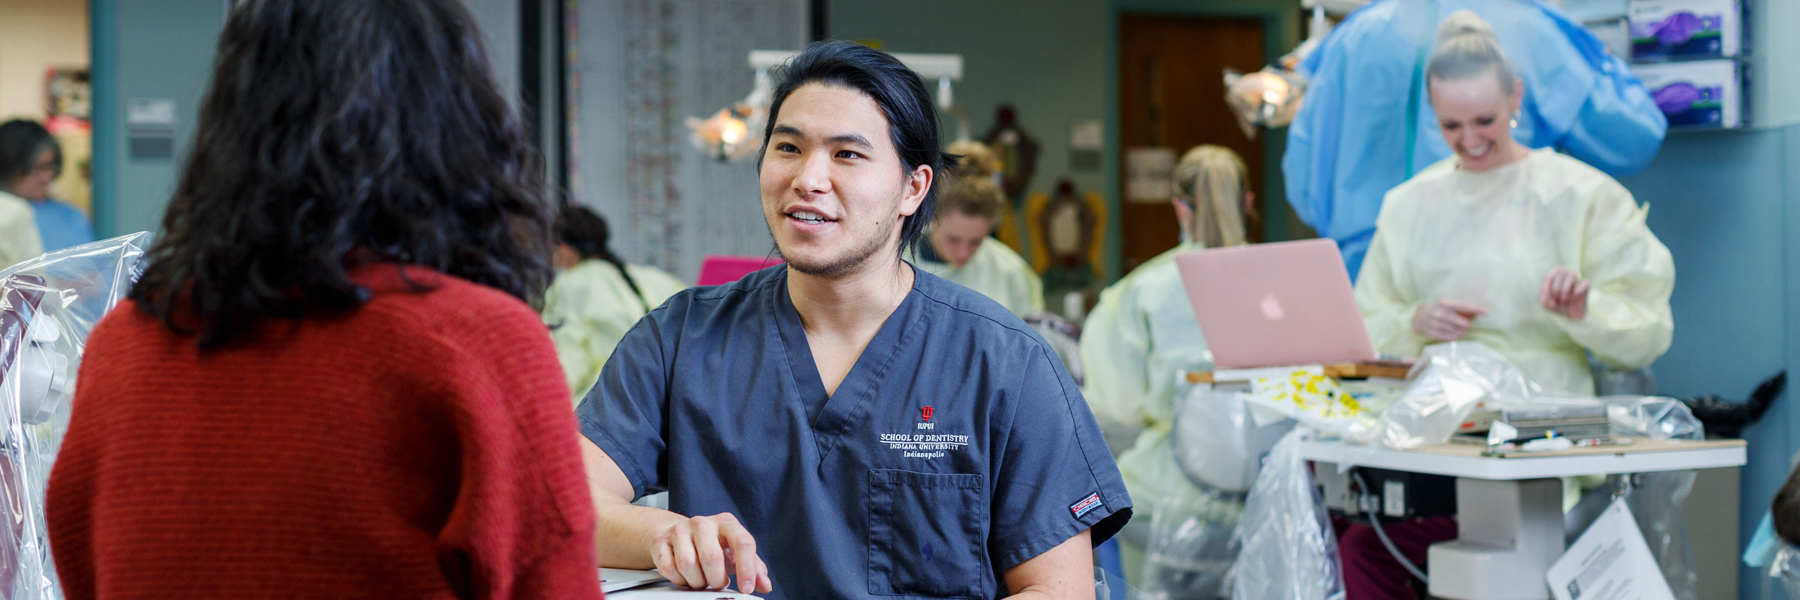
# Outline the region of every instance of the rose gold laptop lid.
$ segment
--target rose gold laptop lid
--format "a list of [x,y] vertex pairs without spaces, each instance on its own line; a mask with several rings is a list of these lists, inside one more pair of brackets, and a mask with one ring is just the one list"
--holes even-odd
[[1367,361],[1376,359],[1335,240],[1327,239],[1308,240],[1203,250],[1179,254],[1175,259],[1201,329],[1218,368],[1249,368]]

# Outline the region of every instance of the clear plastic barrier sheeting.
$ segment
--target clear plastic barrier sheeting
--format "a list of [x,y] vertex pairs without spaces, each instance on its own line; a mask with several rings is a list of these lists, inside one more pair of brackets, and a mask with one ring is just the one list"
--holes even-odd
[[0,598],[7,600],[49,600],[62,598],[48,546],[43,504],[46,482],[68,420],[79,365],[90,329],[125,295],[142,270],[141,260],[150,242],[150,233],[138,233],[61,250],[0,270],[0,436],[0,512],[6,519],[0,526]]
[[1141,576],[1136,579],[1141,598],[1159,600],[1213,600],[1228,596],[1238,545],[1233,537],[1244,510],[1243,495],[1230,493],[1194,482],[1171,460],[1164,460],[1159,467],[1159,476],[1173,480],[1166,493],[1155,499],[1148,542],[1145,548]]
[[1343,600],[1344,590],[1335,536],[1305,460],[1300,455],[1300,443],[1308,431],[1296,428],[1275,445],[1250,492],[1235,536],[1241,548],[1234,573],[1232,599],[1237,600]]
[[1285,418],[1257,419],[1240,394],[1244,385],[1183,384],[1178,392],[1171,438],[1171,455],[1158,466],[1160,478],[1172,482],[1167,493],[1153,500],[1152,521],[1139,584],[1143,598],[1160,600],[1225,598],[1230,594],[1232,574],[1238,547],[1233,537],[1242,515],[1244,498],[1255,482],[1264,456],[1294,424]]
[[1176,462],[1188,478],[1198,485],[1241,497],[1255,482],[1258,468],[1275,443],[1293,427],[1293,422],[1284,418],[1264,418],[1253,412],[1241,394],[1243,386],[1199,384],[1182,386],[1179,391],[1173,423],[1172,444]]
[[1410,382],[1402,397],[1384,411],[1374,425],[1363,431],[1352,431],[1350,442],[1396,448],[1409,448],[1446,442],[1464,420],[1478,408],[1496,409],[1520,404],[1542,395],[1543,391],[1526,377],[1522,371],[1498,353],[1477,342],[1453,342],[1427,346],[1409,376]]
[[[1697,576],[1687,534],[1684,505],[1698,474],[1692,470],[1611,476],[1610,488],[1622,491],[1643,535],[1676,597],[1681,600],[1697,600]],[[1636,396],[1613,396],[1601,399],[1606,403],[1611,431],[1616,435],[1645,437],[1659,439],[1704,440],[1703,425],[1682,402],[1671,398]]]
[[[1800,548],[1787,544],[1782,544],[1769,566],[1769,575],[1784,592],[1789,599],[1800,599]],[[1764,597],[1773,597],[1765,592]]]

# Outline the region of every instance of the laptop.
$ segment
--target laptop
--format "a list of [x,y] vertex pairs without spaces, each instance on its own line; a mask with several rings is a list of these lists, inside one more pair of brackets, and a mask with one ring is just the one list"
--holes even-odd
[[600,568],[600,577],[603,591],[608,594],[647,586],[665,581],[663,577],[654,571],[644,571],[607,568]]
[[1212,249],[1179,254],[1175,258],[1202,332],[1219,370],[1372,361],[1377,358],[1355,299],[1349,277],[1335,241],[1328,239],[1309,240]]

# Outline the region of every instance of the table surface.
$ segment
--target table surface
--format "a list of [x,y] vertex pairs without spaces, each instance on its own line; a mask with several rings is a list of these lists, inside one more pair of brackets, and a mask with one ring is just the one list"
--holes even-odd
[[1336,463],[1350,462],[1359,466],[1487,480],[1521,480],[1605,474],[1641,473],[1741,466],[1746,463],[1746,444],[1742,440],[1683,441],[1637,438],[1629,445],[1573,449],[1568,451],[1524,456],[1492,457],[1482,456],[1483,446],[1464,444],[1446,444],[1403,450],[1353,445],[1338,441],[1307,441],[1302,443],[1301,454],[1308,461]]

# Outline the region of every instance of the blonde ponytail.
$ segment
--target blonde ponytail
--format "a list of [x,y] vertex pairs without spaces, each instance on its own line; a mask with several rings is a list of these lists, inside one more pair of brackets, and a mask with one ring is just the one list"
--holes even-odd
[[1200,145],[1186,152],[1177,165],[1174,174],[1177,193],[1184,198],[1191,200],[1194,214],[1189,230],[1195,241],[1208,248],[1242,245],[1246,243],[1245,218],[1241,208],[1247,185],[1247,170],[1242,159],[1230,149],[1215,145]]
[[1468,10],[1458,10],[1447,17],[1438,30],[1436,49],[1427,67],[1427,86],[1433,80],[1459,80],[1492,71],[1497,78],[1503,92],[1509,95],[1515,91],[1516,79],[1513,69],[1500,46],[1494,30],[1483,18]]

